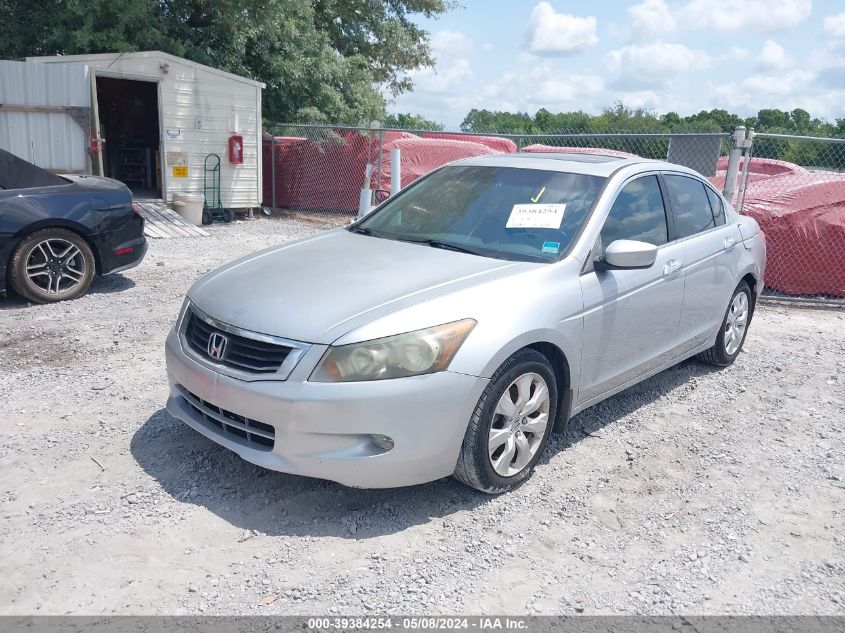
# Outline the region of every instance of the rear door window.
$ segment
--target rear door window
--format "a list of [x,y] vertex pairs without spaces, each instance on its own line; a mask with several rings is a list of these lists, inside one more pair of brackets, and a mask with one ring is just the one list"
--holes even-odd
[[630,182],[623,187],[614,202],[601,233],[602,246],[605,248],[614,241],[620,239],[643,241],[658,246],[664,244],[668,241],[667,221],[663,199],[657,177],[652,175],[639,178]]
[[716,226],[723,226],[726,222],[724,207],[722,200],[712,189],[705,187],[706,192],[709,199]]
[[22,159],[0,148],[0,187],[7,189],[21,189],[69,184],[67,180]]
[[669,199],[674,216],[677,238],[684,238],[714,228],[716,224],[709,199],[703,183],[693,178],[677,175],[663,175],[666,185]]

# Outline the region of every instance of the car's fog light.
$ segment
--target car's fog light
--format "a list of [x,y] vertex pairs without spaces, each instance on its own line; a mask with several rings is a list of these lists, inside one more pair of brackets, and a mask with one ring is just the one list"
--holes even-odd
[[394,448],[394,443],[393,439],[385,435],[373,434],[370,437],[372,443],[377,447],[383,450],[388,451]]

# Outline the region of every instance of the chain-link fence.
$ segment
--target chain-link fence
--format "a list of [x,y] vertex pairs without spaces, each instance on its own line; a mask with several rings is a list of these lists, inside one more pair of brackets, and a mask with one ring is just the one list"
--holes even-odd
[[[390,193],[392,181],[398,176],[402,188],[440,165],[467,157],[516,152],[600,152],[611,155],[665,159],[689,166],[713,178],[724,171],[731,138],[726,134],[636,134],[614,133],[590,134],[526,134],[474,133],[310,125],[282,125],[273,127],[264,137],[264,205],[272,208],[300,211],[332,213],[353,217],[359,212],[363,189],[371,191],[371,202],[379,202]],[[397,155],[401,169],[397,171],[392,161]]]
[[[845,304],[845,140],[758,133],[753,135],[744,188],[740,184],[742,212],[755,218],[766,235],[768,254],[766,277],[766,293],[779,299]],[[743,158],[739,174],[746,172]]]
[[271,127],[264,136],[264,205],[275,209],[332,215],[351,219],[428,172],[444,164],[466,157],[518,152],[598,153],[660,159],[690,167],[703,174],[743,212],[755,217],[767,235],[769,262],[766,280],[768,295],[805,301],[845,303],[845,140],[757,134],[739,127],[735,134],[605,133],[533,134],[472,133],[315,125],[282,125]]

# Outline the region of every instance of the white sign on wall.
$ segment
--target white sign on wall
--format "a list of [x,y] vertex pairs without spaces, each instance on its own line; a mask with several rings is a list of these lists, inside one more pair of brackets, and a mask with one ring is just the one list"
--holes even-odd
[[228,117],[229,131],[233,133],[240,133],[240,128],[239,113],[235,111],[229,111]]
[[187,152],[168,151],[166,154],[166,164],[172,166],[187,166]]

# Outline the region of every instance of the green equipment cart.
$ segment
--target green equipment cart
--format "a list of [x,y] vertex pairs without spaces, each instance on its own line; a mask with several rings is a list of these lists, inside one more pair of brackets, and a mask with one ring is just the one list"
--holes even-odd
[[203,178],[204,188],[204,203],[202,215],[202,222],[206,225],[216,221],[231,222],[233,217],[231,210],[225,209],[223,207],[220,195],[220,183],[221,163],[219,155],[215,154],[210,154],[205,157]]

